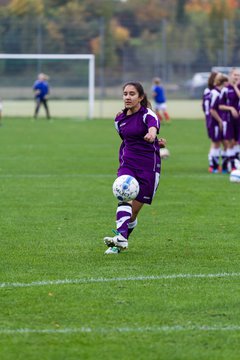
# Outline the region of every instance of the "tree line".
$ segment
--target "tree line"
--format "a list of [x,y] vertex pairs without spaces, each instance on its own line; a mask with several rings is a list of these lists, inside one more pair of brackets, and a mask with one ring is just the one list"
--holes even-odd
[[150,76],[154,73],[162,73],[166,80],[183,75],[188,76],[191,72],[199,70],[203,71],[214,65],[238,65],[240,61],[240,53],[238,45],[240,38],[240,4],[238,0],[116,0],[0,0],[0,53],[95,53],[98,72],[104,71],[105,76],[113,81],[117,74],[122,73],[134,74],[137,68],[142,75]]

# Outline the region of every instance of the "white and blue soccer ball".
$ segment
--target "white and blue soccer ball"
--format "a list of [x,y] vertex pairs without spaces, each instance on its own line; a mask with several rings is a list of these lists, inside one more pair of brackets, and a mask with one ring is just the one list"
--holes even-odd
[[139,192],[139,184],[137,180],[133,177],[129,175],[121,175],[123,176],[119,176],[114,182],[112,188],[114,196],[120,201],[129,201],[134,200],[137,196]]
[[240,183],[240,169],[235,170],[231,171],[230,176],[230,182],[235,183]]

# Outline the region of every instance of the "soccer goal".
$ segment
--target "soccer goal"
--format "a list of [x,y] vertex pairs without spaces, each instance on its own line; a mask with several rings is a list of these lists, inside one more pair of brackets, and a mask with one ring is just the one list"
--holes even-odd
[[[0,97],[4,103],[5,100],[18,102],[27,109],[28,105],[23,105],[29,103],[31,107],[33,95],[32,88],[33,83],[36,78],[38,73],[43,72],[49,75],[50,79],[50,109],[56,101],[56,106],[51,113],[61,114],[67,117],[70,113],[75,117],[87,117],[91,120],[94,116],[95,68],[95,56],[92,54],[0,54]],[[32,113],[32,106],[28,113]]]

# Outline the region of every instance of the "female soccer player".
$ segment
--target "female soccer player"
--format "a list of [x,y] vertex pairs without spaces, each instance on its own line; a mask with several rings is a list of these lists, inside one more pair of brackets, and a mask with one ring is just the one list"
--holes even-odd
[[[214,81],[217,74],[216,72],[212,72],[209,77],[208,80],[208,85],[206,89],[204,90],[202,100],[202,107],[205,117],[207,133],[208,137],[211,139],[210,129],[211,121],[210,107],[211,99],[211,92],[214,88]],[[213,142],[211,142],[210,149],[208,155],[209,167],[208,171],[213,173],[213,167],[214,169],[213,162],[214,150],[214,146]]]
[[221,154],[221,145],[222,141],[223,125],[222,112],[219,108],[219,106],[221,95],[221,91],[228,81],[228,77],[220,73],[218,73],[215,78],[214,83],[214,88],[211,92],[210,114],[211,114],[210,128],[209,131],[213,146],[212,147],[213,166],[212,173],[219,173],[219,162]]
[[229,74],[229,83],[224,92],[222,98],[220,109],[225,112],[225,118],[228,118],[228,122],[230,122],[233,128],[233,132],[232,136],[229,156],[231,157],[231,169],[234,170],[234,158],[239,160],[240,146],[239,148],[240,140],[240,117],[238,109],[240,98],[240,70],[234,67]]
[[[128,238],[130,234],[137,225],[137,216],[144,204],[151,204],[158,186],[161,171],[160,146],[157,136],[160,128],[160,123],[158,117],[151,109],[147,97],[141,84],[137,82],[129,82],[123,86],[123,98],[125,109],[115,117],[115,126],[122,140],[119,152],[119,166],[117,176],[126,175],[130,175],[136,178],[140,186],[140,190],[136,199],[130,202],[119,202],[116,213],[116,229],[115,236],[111,237],[104,237],[104,243],[109,247],[105,254],[117,254],[122,249],[128,249]],[[162,139],[163,144],[165,139]]]

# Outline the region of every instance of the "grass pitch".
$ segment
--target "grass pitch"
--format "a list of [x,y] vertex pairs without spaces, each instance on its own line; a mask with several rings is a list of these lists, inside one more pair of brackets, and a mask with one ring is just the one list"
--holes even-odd
[[240,316],[239,297],[240,287],[239,256],[240,251],[239,234],[240,190],[238,185],[230,183],[228,175],[207,174],[207,154],[209,145],[203,121],[175,120],[169,125],[162,126],[161,136],[166,137],[171,154],[170,158],[162,162],[162,174],[158,191],[152,205],[144,207],[139,217],[139,224],[131,236],[129,251],[116,255],[103,255],[105,249],[102,238],[110,234],[115,225],[115,214],[116,202],[112,194],[111,188],[118,164],[118,149],[120,141],[110,120],[83,121],[59,120],[49,123],[42,119],[33,123],[29,118],[19,119],[7,118],[0,130],[0,164],[1,218],[0,343],[1,359],[57,359],[180,359],[184,360],[203,359],[210,360],[239,359],[240,345]]

